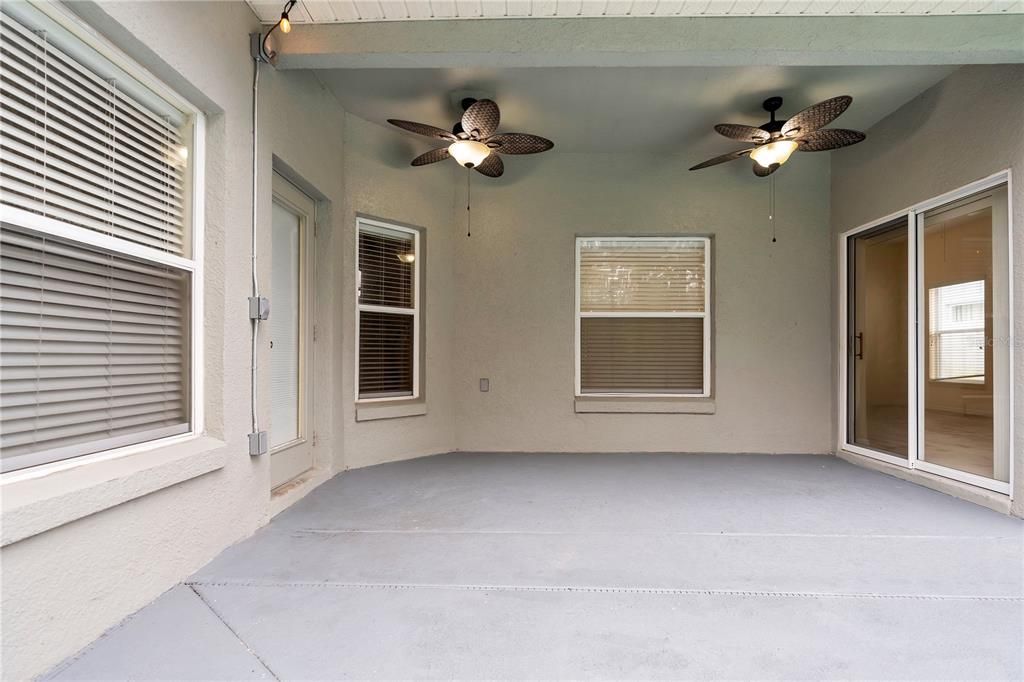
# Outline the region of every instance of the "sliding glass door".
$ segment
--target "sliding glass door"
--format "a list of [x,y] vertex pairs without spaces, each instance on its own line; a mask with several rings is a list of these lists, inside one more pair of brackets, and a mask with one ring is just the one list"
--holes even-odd
[[988,481],[1009,482],[1009,276],[1007,208],[1007,190],[1005,184],[917,213],[917,230],[921,236],[919,254],[919,388],[920,461],[934,471],[978,483]]
[[847,429],[850,444],[904,460],[909,457],[912,404],[909,399],[909,362],[911,346],[908,340],[908,288],[909,230],[905,217],[850,237],[848,251],[850,352],[848,356],[848,400]]
[[841,448],[911,468],[916,468],[1002,492],[1009,491],[1011,432],[1011,352],[1008,199],[1005,178],[995,178],[908,209],[907,214],[845,233],[840,244],[844,252],[843,380],[844,431]]

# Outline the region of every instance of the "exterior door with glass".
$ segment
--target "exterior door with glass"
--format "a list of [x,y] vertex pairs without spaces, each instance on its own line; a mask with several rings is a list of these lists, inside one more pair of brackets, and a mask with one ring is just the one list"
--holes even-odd
[[843,433],[839,445],[842,449],[1004,493],[1010,490],[1012,431],[1012,353],[1009,207],[1006,175],[1001,174],[907,209],[906,213],[850,231],[840,238],[844,275],[841,392]]
[[315,202],[280,175],[275,174],[273,180],[271,270],[271,315],[267,324],[270,349],[270,416],[269,439],[271,451],[271,487],[276,488],[296,478],[313,467],[311,410],[310,343],[312,339],[310,254],[315,216]]

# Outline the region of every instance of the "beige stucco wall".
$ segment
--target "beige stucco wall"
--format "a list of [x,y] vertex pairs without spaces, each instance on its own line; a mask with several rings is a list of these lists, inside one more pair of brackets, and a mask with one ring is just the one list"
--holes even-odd
[[[769,184],[739,163],[691,173],[686,169],[697,160],[684,155],[560,154],[556,151],[537,157],[509,157],[502,181],[473,177],[473,235],[467,239],[461,224],[456,244],[457,445],[463,451],[512,451],[828,452],[830,448],[830,288],[828,211],[829,159],[823,155],[801,155],[777,174],[778,243],[772,244],[768,226]],[[574,237],[575,235],[710,234],[713,238],[713,372],[714,414],[576,414],[574,407]],[[480,377],[490,378],[490,392],[481,393],[477,385]],[[464,221],[464,190],[459,194],[457,220]]]
[[[340,269],[345,273],[339,284],[343,333],[339,346],[343,359],[339,382],[343,397],[344,444],[342,469],[454,450],[453,342],[456,332],[453,323],[456,302],[454,298],[452,200],[458,168],[453,164],[441,164],[429,169],[412,169],[408,163],[420,151],[409,136],[350,115],[345,122],[345,187],[347,203],[341,228],[346,234]],[[426,281],[421,333],[423,345],[421,387],[427,410],[425,415],[356,422],[354,371],[355,245],[355,222],[357,213],[423,228],[421,244]]]
[[[1015,351],[1014,384],[1017,396],[1013,419],[1017,426],[1014,447],[1015,455],[1016,485],[1012,513],[1024,516],[1024,430],[1024,399],[1024,353],[1019,343],[1024,336],[1024,187],[1024,136],[1020,123],[1024,109],[1024,65],[965,66],[868,130],[868,141],[833,157],[831,222],[834,235],[1009,168],[1013,179],[1011,194],[1013,234]],[[833,278],[834,310],[838,311],[838,281]],[[833,322],[833,334],[838,336],[838,312]],[[837,424],[833,418],[833,438],[838,439]],[[833,237],[833,253],[838,242]]]
[[[207,114],[205,273],[205,404],[207,437],[187,447],[204,450],[201,466],[185,463],[140,476],[124,473],[81,495],[54,499],[70,519],[82,510],[106,509],[5,545],[0,552],[2,567],[3,678],[20,680],[47,670],[268,521],[275,506],[269,491],[269,459],[248,456],[250,324],[245,303],[250,291],[251,109],[252,67],[246,34],[259,26],[245,3],[176,3],[105,3],[76,5],[76,10],[119,47],[190,99]],[[451,449],[451,396],[446,389],[450,271],[445,228],[453,207],[449,187],[440,177],[409,184],[402,181],[397,160],[373,154],[384,130],[347,115],[312,74],[276,72],[264,66],[260,78],[259,238],[261,282],[270,282],[269,232],[271,169],[275,164],[314,193],[325,213],[316,245],[318,339],[314,349],[318,480],[344,468]],[[352,387],[353,282],[350,277],[355,241],[355,210],[423,225],[438,262],[428,270],[429,415],[413,419],[355,424]],[[21,527],[53,525],[33,508],[10,514],[5,488],[4,523]],[[269,376],[264,370],[260,379],[260,413],[264,429],[268,418]],[[207,470],[212,460],[223,464],[201,476],[181,475],[182,469]],[[260,364],[268,367],[269,355],[264,336]]]

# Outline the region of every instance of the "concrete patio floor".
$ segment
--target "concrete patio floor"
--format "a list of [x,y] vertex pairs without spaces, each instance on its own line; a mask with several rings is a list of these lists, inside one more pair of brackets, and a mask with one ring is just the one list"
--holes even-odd
[[1024,677],[1024,522],[830,457],[807,455],[570,455],[458,453],[348,471],[332,479],[249,539],[225,551],[186,583],[177,586],[50,673],[52,679],[569,678],[750,678],[1019,679]]

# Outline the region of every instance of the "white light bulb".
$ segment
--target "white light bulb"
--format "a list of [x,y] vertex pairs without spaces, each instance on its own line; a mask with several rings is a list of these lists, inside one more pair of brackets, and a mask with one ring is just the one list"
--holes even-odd
[[487,157],[491,153],[491,149],[486,145],[480,142],[469,140],[459,140],[450,145],[448,149],[451,156],[460,164],[468,168],[472,168],[480,165]]
[[282,33],[289,33],[291,30],[291,24],[287,14],[282,14],[280,22],[280,29]]
[[785,163],[793,152],[797,149],[798,143],[791,140],[778,140],[755,148],[750,154],[751,158],[762,167],[767,169],[774,165],[781,165]]

